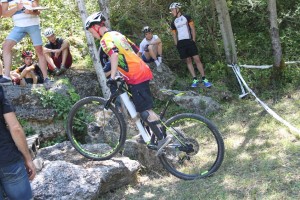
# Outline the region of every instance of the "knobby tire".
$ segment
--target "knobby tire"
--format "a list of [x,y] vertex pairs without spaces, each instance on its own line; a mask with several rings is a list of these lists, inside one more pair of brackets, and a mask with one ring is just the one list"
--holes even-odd
[[120,151],[124,145],[126,138],[126,124],[122,115],[113,105],[109,105],[109,108],[107,110],[104,108],[106,100],[100,97],[92,96],[81,99],[75,103],[71,109],[68,115],[67,122],[67,135],[71,143],[77,151],[85,157],[97,161],[110,159]]

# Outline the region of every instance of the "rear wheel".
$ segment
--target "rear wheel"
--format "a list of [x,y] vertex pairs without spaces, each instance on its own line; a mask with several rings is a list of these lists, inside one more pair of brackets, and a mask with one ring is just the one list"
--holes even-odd
[[189,180],[206,177],[211,175],[218,170],[222,163],[225,149],[223,140],[217,128],[212,122],[200,115],[185,113],[174,116],[165,122],[167,134],[172,134],[173,138],[162,154],[159,158],[165,169],[175,176],[182,179]]
[[67,134],[70,141],[77,151],[84,156],[91,159],[96,160],[105,160],[109,159],[119,152],[123,146],[125,142],[126,138],[126,125],[122,114],[118,112],[113,105],[110,105],[108,111],[104,108],[106,101],[105,99],[98,97],[87,97],[82,99],[75,103],[69,113],[67,121]]

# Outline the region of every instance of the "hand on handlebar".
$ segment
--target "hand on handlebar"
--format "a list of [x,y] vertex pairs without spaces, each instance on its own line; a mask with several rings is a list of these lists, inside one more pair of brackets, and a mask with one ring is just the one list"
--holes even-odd
[[106,83],[108,87],[111,87],[113,84],[113,86],[117,86],[117,82],[120,81],[124,80],[123,79],[122,76],[117,76],[113,79],[114,78],[109,78]]
[[115,79],[109,78],[106,82],[107,86],[109,87],[116,86],[117,88],[117,81]]
[[118,81],[122,81],[123,79],[123,77],[121,76],[116,76],[114,80]]

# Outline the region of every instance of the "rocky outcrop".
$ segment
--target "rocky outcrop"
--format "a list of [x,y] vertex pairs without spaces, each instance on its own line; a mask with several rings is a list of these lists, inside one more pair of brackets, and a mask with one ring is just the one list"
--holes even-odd
[[[128,140],[125,145],[123,155],[128,157],[119,156],[107,161],[94,161],[86,159],[76,152],[69,142],[65,142],[39,150],[37,157],[34,162],[40,172],[31,184],[35,195],[35,199],[96,199],[100,194],[127,184],[135,184],[137,173],[141,165],[148,170],[152,170],[162,174],[166,173],[154,152],[146,148],[146,145],[140,144],[133,140]],[[64,121],[54,119],[58,115],[54,109],[50,107],[44,107],[40,98],[34,91],[45,87],[42,85],[31,85],[23,87],[11,85],[12,86],[4,86],[7,97],[16,107],[16,113],[20,120],[27,122],[23,124],[25,130],[29,127],[31,131],[33,130],[41,142],[59,135],[65,135]],[[196,113],[204,114],[214,112],[219,109],[219,104],[210,98],[191,91],[184,91],[185,95],[178,96],[175,95],[183,91],[170,90],[175,81],[175,76],[167,66],[163,65],[163,72],[159,74],[153,66],[154,79],[150,83],[151,89],[155,97],[161,100],[166,100],[170,96],[174,96],[174,100],[179,106],[192,110]],[[84,71],[69,69],[63,76],[68,78],[79,94],[81,98],[88,96],[98,96],[101,94],[95,73],[91,71]],[[68,95],[66,86],[62,83],[54,82],[51,87],[46,89],[64,95]],[[128,135],[132,136],[139,134],[133,125],[129,128]]]
[[38,169],[38,173],[34,180],[31,183],[34,195],[34,199],[39,200],[48,199],[46,200],[66,199],[70,200],[85,199],[97,199],[98,196],[111,190],[130,184],[135,184],[140,166],[139,162],[131,160],[127,157],[119,156],[106,161],[93,161],[83,157],[71,146],[70,142],[65,142],[46,148],[40,149],[34,162]]

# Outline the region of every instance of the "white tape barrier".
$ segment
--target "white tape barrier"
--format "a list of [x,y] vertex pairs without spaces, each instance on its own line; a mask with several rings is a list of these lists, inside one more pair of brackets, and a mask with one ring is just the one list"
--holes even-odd
[[[253,65],[240,65],[240,67],[248,68],[261,69],[267,69],[273,67],[273,65],[263,65],[259,66]],[[288,61],[286,62],[284,63],[286,64],[300,64],[300,61]]]
[[300,130],[295,127],[288,122],[282,118],[271,109],[262,101],[258,98],[254,92],[250,89],[245,81],[242,76],[240,72],[240,70],[239,66],[235,65],[231,65],[232,68],[240,83],[241,82],[242,82],[244,86],[248,91],[249,92],[255,97],[257,102],[259,102],[266,111],[276,119],[280,122],[284,124],[286,126],[291,130],[299,134],[300,134]]
[[264,69],[267,69],[273,67],[272,65],[264,65],[260,66],[250,65],[240,65],[241,67],[248,68]]
[[286,62],[284,63],[286,64],[300,64],[300,61],[288,61]]

